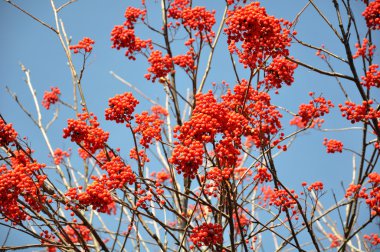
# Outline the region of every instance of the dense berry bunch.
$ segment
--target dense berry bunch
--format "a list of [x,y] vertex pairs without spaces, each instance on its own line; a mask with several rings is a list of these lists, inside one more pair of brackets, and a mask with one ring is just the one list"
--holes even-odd
[[369,89],[369,88],[374,87],[380,88],[380,71],[376,69],[378,69],[379,65],[375,64],[373,64],[369,66],[369,70],[366,72],[366,76],[362,76],[362,80],[361,84]]
[[81,189],[81,187],[77,188],[70,188],[65,195],[70,198],[73,202],[77,202],[81,205],[86,206],[84,207],[91,206],[95,210],[99,212],[111,214],[110,204],[111,206],[114,202],[105,182],[107,181],[93,177],[95,181],[87,187],[86,191],[78,193],[78,189]]
[[380,28],[380,0],[375,0],[368,5],[365,10],[362,14],[364,17],[366,21],[367,25],[368,28],[374,30],[379,30]]
[[363,101],[362,104],[356,104],[352,102],[348,101],[345,102],[345,106],[339,104],[339,107],[342,113],[342,116],[345,117],[353,123],[355,123],[361,121],[367,121],[373,119],[380,118],[380,111],[378,111],[371,107],[373,103],[372,99],[367,101]]
[[80,238],[81,239],[86,242],[91,241],[92,239],[91,235],[91,231],[86,226],[77,224],[73,224],[75,225],[65,227],[64,230],[71,242],[76,243],[80,242]]
[[6,124],[4,120],[1,117],[0,120],[0,146],[6,146],[17,139],[17,133],[13,128],[12,124]]
[[109,120],[114,121],[117,123],[122,123],[126,122],[129,123],[129,122],[132,118],[132,113],[134,112],[135,108],[139,102],[139,101],[135,99],[132,93],[127,92],[122,94],[114,96],[114,97],[109,99],[109,103],[108,101],[109,106],[110,107],[105,110],[105,116],[106,120]]
[[[298,116],[301,117],[301,121],[303,125],[308,126],[315,119],[321,117],[330,112],[330,108],[334,107],[334,106],[330,100],[327,100],[323,97],[317,97],[312,100],[307,104],[301,104],[299,107]],[[314,93],[310,93],[311,97]]]
[[113,157],[112,159],[101,166],[102,169],[107,171],[109,177],[105,178],[107,187],[109,190],[118,188],[122,188],[127,184],[132,185],[136,180],[136,178],[130,166],[124,164],[120,157]]
[[[355,59],[359,57],[359,56],[366,57],[368,55],[369,57],[373,56],[374,51],[376,47],[375,45],[372,45],[368,47],[368,42],[369,42],[367,38],[364,38],[361,47],[359,43],[354,44],[357,49],[356,53],[352,56]],[[367,54],[367,50],[368,48],[368,52]]]
[[[267,14],[265,8],[260,6],[259,2],[253,2],[243,7],[239,6],[233,10],[229,11],[225,31],[228,37],[229,51],[232,53],[237,53],[240,61],[246,67],[253,69],[257,66],[261,66],[267,57],[288,56],[288,51],[287,47],[290,45],[289,30],[281,27],[281,22],[285,25],[290,24],[287,22],[276,18]],[[238,48],[238,43],[241,43],[241,49]]]
[[91,39],[87,37],[86,37],[79,41],[77,45],[68,46],[71,51],[72,49],[75,54],[79,52],[79,51],[83,49],[87,53],[92,51],[93,47],[92,46],[95,42]]
[[361,187],[361,185],[360,184],[356,185],[354,184],[350,184],[346,191],[345,197],[348,198],[354,195],[354,197],[357,197],[357,193],[358,193]]
[[223,243],[223,229],[221,225],[219,224],[207,223],[203,223],[202,225],[195,227],[192,231],[190,236],[190,240],[198,247],[205,246],[219,245]]
[[277,57],[273,59],[273,60],[270,64],[265,70],[266,75],[264,80],[265,86],[268,90],[273,88],[277,89],[281,88],[283,82],[284,83],[289,86],[294,82],[294,78],[293,77],[294,71],[297,67],[297,64],[290,61],[283,57]]
[[148,59],[149,64],[150,62],[150,68],[149,66],[148,71],[149,73],[145,75],[145,78],[149,80],[152,78],[152,80],[154,83],[156,79],[166,77],[167,73],[168,74],[175,70],[174,69],[173,62],[169,55],[164,55],[166,56],[162,57],[162,52],[158,50],[154,50],[156,51],[153,51]]
[[179,142],[175,143],[175,147],[173,150],[172,157],[169,159],[170,163],[174,164],[179,174],[182,173],[185,177],[189,177],[194,179],[197,173],[199,166],[202,164],[204,151],[202,143],[194,140],[187,145],[183,145],[178,143]]
[[168,17],[171,18],[175,19],[179,19],[182,17],[182,13],[184,9],[188,8],[190,1],[188,0],[173,0],[168,9]]
[[152,41],[150,39],[146,40],[143,40],[135,35],[135,33],[134,29],[130,29],[126,28],[122,25],[119,25],[114,27],[111,33],[112,48],[117,48],[115,49],[119,50],[123,48],[126,48],[125,56],[127,56],[129,60],[134,60],[136,59],[134,55],[136,52],[140,52],[144,49],[148,48],[152,50],[153,49],[152,45]]
[[366,202],[366,203],[370,208],[372,210],[372,214],[375,215],[380,216],[380,174],[375,172],[368,174],[369,181],[368,181],[371,185],[371,186],[368,193],[364,193],[364,190],[361,194],[360,197],[364,198]]
[[62,150],[63,149],[57,148],[54,152],[54,157],[53,155],[54,160],[54,164],[58,165],[61,164],[62,161],[64,157],[69,157],[70,155],[70,153]]
[[146,148],[149,148],[149,145],[152,144],[153,140],[160,141],[161,139],[161,127],[164,122],[158,117],[154,114],[150,115],[145,110],[141,115],[137,114],[135,116],[135,122],[137,123],[137,127],[132,131],[141,135],[140,144]]
[[182,12],[181,16],[182,18],[182,24],[189,29],[196,31],[195,36],[200,36],[204,40],[211,42],[211,40],[216,34],[211,30],[216,21],[214,16],[216,11],[207,11],[205,7],[197,6],[193,8],[185,8]]
[[379,234],[371,233],[373,234],[368,235],[364,235],[363,238],[369,241],[372,245],[376,246],[376,245],[380,244],[380,239]]
[[143,21],[145,18],[146,14],[146,10],[144,9],[140,9],[133,7],[128,7],[125,12],[124,17],[125,15],[126,21],[124,22],[124,26],[125,26],[129,29],[134,29],[134,24],[140,19]]
[[269,173],[267,168],[265,167],[258,167],[256,171],[257,172],[253,179],[258,182],[260,183],[269,182],[267,181],[272,181],[272,177],[270,173]]
[[49,109],[51,104],[54,104],[58,102],[59,98],[59,96],[61,93],[58,87],[51,87],[51,92],[49,92],[45,91],[43,98],[42,104],[48,111]]
[[6,165],[0,166],[0,214],[7,219],[12,220],[15,224],[27,218],[27,214],[24,210],[24,206],[19,203],[20,198],[23,197],[28,206],[32,209],[37,212],[41,211],[42,205],[46,200],[46,196],[42,196],[42,186],[46,178],[44,175],[34,175],[40,170],[46,166],[31,160],[23,151],[14,151],[14,156],[10,159],[11,163],[11,169],[8,170]]
[[190,72],[196,69],[195,62],[194,60],[196,56],[193,49],[191,47],[188,52],[186,54],[182,55],[178,55],[172,58],[173,59],[173,63],[184,69],[186,72]]
[[313,183],[307,188],[309,190],[307,191],[312,191],[312,190],[316,191],[323,190],[324,186],[322,182],[318,181],[317,181]]
[[[97,120],[97,117],[92,114],[94,113],[84,113],[78,115],[79,119],[76,120],[72,119],[68,119],[68,126],[63,130],[64,134],[63,137],[66,138],[70,137],[72,142],[75,142],[82,147],[87,151],[93,154],[98,150],[104,148],[105,144],[109,137],[109,133],[104,131],[100,127],[99,129],[99,124]],[[88,120],[89,126],[87,123]]]
[[296,201],[292,198],[298,198],[298,197],[295,193],[294,195],[294,190],[292,190],[289,192],[293,194],[293,197],[285,190],[283,189],[274,189],[273,193],[270,195],[270,199],[269,203],[270,205],[274,205],[278,207],[282,210],[284,211],[289,208],[294,208]]
[[324,138],[323,146],[324,144],[327,148],[327,153],[332,153],[339,152],[341,153],[343,149],[343,143],[340,141],[332,139],[328,140],[327,138]]

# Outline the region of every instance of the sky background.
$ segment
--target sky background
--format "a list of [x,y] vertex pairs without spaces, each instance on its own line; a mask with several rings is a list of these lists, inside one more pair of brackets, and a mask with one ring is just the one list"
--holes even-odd
[[[70,73],[64,53],[56,35],[48,29],[5,2],[0,1],[0,112],[7,122],[11,122],[21,136],[28,136],[28,141],[35,152],[34,156],[41,162],[51,164],[46,146],[38,129],[21,110],[6,91],[6,86],[16,93],[23,104],[35,115],[33,101],[24,80],[25,76],[18,64],[22,63],[30,70],[32,82],[41,103],[44,91],[58,85],[62,92],[61,99],[68,102],[72,102],[72,86]],[[90,0],[80,0],[64,9],[60,14],[67,32],[75,44],[84,37],[89,37],[96,41],[82,83],[89,109],[97,115],[102,128],[111,132],[109,142],[111,146],[122,148],[121,154],[127,157],[130,143],[132,139],[124,127],[104,120],[104,110],[107,106],[109,97],[131,90],[109,74],[111,70],[136,86],[152,99],[164,105],[164,93],[160,84],[147,81],[144,77],[147,67],[146,62],[140,57],[134,62],[127,59],[123,52],[111,48],[110,33],[113,27],[124,22],[124,12],[127,6],[132,5],[139,6],[140,1]],[[328,155],[322,143],[324,137],[341,140],[345,147],[358,151],[360,144],[360,131],[323,132],[315,130],[309,130],[297,138],[286,153],[279,155],[276,161],[278,172],[287,185],[299,190],[302,181],[311,182],[319,180],[324,182],[326,194],[323,200],[327,207],[333,204],[331,191],[334,191],[340,199],[344,194],[341,183],[346,187],[350,182],[352,174],[352,153],[345,151],[341,154]],[[309,102],[308,92],[313,91],[318,95],[322,94],[336,105],[331,115],[326,116],[323,128],[334,129],[353,126],[341,117],[337,105],[344,102],[344,97],[335,80],[329,77],[318,75],[300,66],[296,71],[294,84],[290,87],[283,87],[278,95],[272,95],[273,103],[297,112],[299,104]],[[297,37],[305,42],[318,46],[324,44],[326,48],[341,56],[345,55],[337,39],[313,8],[309,7],[302,15],[296,29],[298,33]],[[211,82],[220,83],[224,80],[233,85],[234,77],[226,52],[225,36],[222,36],[214,58],[214,64],[204,90],[211,88]],[[302,0],[268,0],[259,2],[267,8],[268,14],[292,20],[308,1]],[[74,117],[74,113],[61,106],[61,111],[58,119],[48,132],[54,148],[66,149],[72,146],[74,155],[77,149],[66,139],[62,139],[62,130],[66,125],[67,118]],[[54,25],[54,19],[49,1],[36,0],[34,1],[14,1],[20,6],[45,22]],[[294,44],[290,49],[290,54],[302,61],[323,69],[328,69],[323,61],[316,57],[314,50],[306,49]],[[208,9],[215,9],[217,21],[220,21],[223,9],[217,0],[195,1],[198,5],[206,5]],[[315,2],[336,25],[336,18],[331,1],[320,0]],[[366,31],[361,14],[365,5],[360,1],[351,1],[362,34]],[[352,83],[341,80],[353,101],[360,101]],[[349,68],[333,60],[331,62],[337,72],[349,74]],[[287,134],[297,128],[287,125],[291,117],[285,114],[282,123]],[[149,109],[150,104],[135,94],[140,101],[137,112]],[[47,111],[41,107],[45,124],[51,119],[54,110]],[[158,3],[149,19],[155,24],[154,20],[160,16]],[[81,69],[81,57],[78,55],[73,55],[77,70]],[[136,32],[143,38],[155,36],[145,30]],[[183,93],[189,86],[185,78],[183,84],[179,84]],[[8,243],[17,245],[19,237],[12,236]],[[150,165],[152,170],[161,170],[154,160]],[[378,45],[379,35],[377,31],[373,35],[374,42]],[[176,50],[181,52],[183,41],[179,40]],[[375,62],[378,62],[379,50],[375,54]],[[239,68],[240,73],[248,75],[243,69]],[[65,1],[56,1],[57,7]]]

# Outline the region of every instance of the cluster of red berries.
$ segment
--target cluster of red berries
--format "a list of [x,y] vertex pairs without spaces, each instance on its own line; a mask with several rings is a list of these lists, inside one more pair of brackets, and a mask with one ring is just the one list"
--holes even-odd
[[365,10],[362,14],[364,16],[368,28],[374,30],[379,30],[380,28],[380,0],[375,0],[368,5]]
[[129,29],[134,29],[134,24],[140,19],[143,21],[145,19],[146,13],[146,9],[140,9],[133,7],[127,7],[127,8],[124,15],[126,19],[126,20],[123,25],[127,27]]
[[[313,120],[323,116],[329,113],[331,108],[335,107],[334,106],[330,100],[327,100],[323,97],[317,97],[312,100],[307,104],[301,104],[299,107],[298,116],[301,117],[301,121],[304,126],[305,127],[309,125]],[[310,93],[310,97],[311,96],[315,95],[311,92]]]
[[194,243],[195,246],[199,247],[204,246],[221,245],[223,242],[223,227],[219,224],[208,223],[204,223],[201,225],[193,228],[190,237],[191,242]]
[[129,60],[134,60],[136,59],[134,55],[136,52],[140,52],[144,49],[148,48],[152,50],[153,49],[152,42],[150,39],[146,40],[144,40],[136,36],[135,33],[134,29],[130,29],[126,28],[122,25],[118,25],[113,28],[111,34],[112,48],[117,48],[115,49],[119,50],[123,48],[126,48],[125,56],[127,56]]
[[195,36],[200,36],[202,40],[207,40],[205,41],[211,42],[215,34],[212,30],[212,28],[216,21],[215,18],[215,10],[209,11],[204,7],[197,6],[193,8],[184,8],[181,14],[182,24],[188,29],[196,31]]
[[264,79],[265,87],[265,88],[269,90],[273,88],[278,89],[282,87],[281,83],[284,83],[289,86],[294,82],[293,74],[298,65],[297,64],[290,61],[283,57],[277,57],[273,59],[273,60],[270,64],[265,70],[266,75]]
[[[372,45],[368,47],[368,42],[370,41],[366,38],[364,38],[361,47],[359,43],[354,44],[357,49],[356,53],[352,56],[354,60],[360,56],[365,57],[368,55],[369,57],[373,56],[374,51],[376,47],[375,45]],[[367,50],[368,48],[368,52],[367,54]]]
[[340,104],[339,103],[339,107],[342,113],[342,116],[345,117],[353,123],[355,123],[361,121],[367,121],[373,119],[380,118],[380,111],[378,111],[371,107],[373,103],[372,99],[367,101],[363,101],[362,104],[355,104],[354,102],[346,101],[344,106]]
[[348,198],[354,195],[354,197],[358,197],[358,193],[361,187],[361,185],[360,184],[356,185],[354,184],[350,184],[346,191],[345,196],[347,198]]
[[256,170],[257,173],[256,174],[253,179],[258,182],[260,183],[269,182],[267,181],[272,181],[272,175],[269,173],[267,168],[265,167],[258,167]]
[[[70,137],[72,142],[75,142],[87,151],[93,154],[99,149],[103,149],[109,137],[109,133],[104,131],[100,128],[98,123],[97,118],[93,113],[83,113],[78,115],[79,119],[76,120],[72,119],[68,119],[68,126],[63,131],[64,133],[62,138],[66,138]],[[89,126],[87,123],[88,120]]]
[[379,65],[375,64],[373,64],[369,66],[369,70],[367,71],[365,76],[362,76],[362,80],[361,84],[369,89],[369,88],[374,87],[380,88],[380,71],[376,69],[378,69]]
[[[106,184],[106,180],[99,179],[93,176],[94,182],[88,186],[84,192],[79,192],[78,194],[78,189],[80,190],[82,189],[81,185],[79,188],[71,188],[65,193],[65,196],[70,198],[74,202],[76,202],[86,207],[88,206],[92,206],[92,209],[102,213],[106,213],[110,214],[111,210],[110,206],[114,203],[113,199],[110,193]],[[67,204],[70,204],[67,199]]]
[[143,166],[146,162],[150,162],[150,160],[147,155],[145,149],[139,150],[138,154],[135,147],[132,147],[129,154],[130,158],[136,160],[136,161],[140,161],[140,165]]
[[[300,116],[294,116],[294,118],[290,121],[290,125],[294,125],[300,128],[304,128],[308,126],[308,122],[304,122]],[[324,119],[320,118],[314,118],[309,128],[313,128],[317,125],[318,128],[320,128],[324,122]]]
[[322,191],[324,187],[323,183],[319,181],[317,181],[315,182],[308,186],[310,187],[306,188],[309,190],[307,191],[313,191],[311,190],[318,191]]
[[111,160],[105,163],[101,166],[102,169],[107,171],[108,175],[108,177],[104,177],[106,182],[107,187],[109,190],[118,188],[122,188],[127,184],[132,185],[136,180],[135,174],[133,172],[130,166],[125,164],[121,159],[120,157],[113,157]]
[[172,180],[170,174],[166,171],[162,170],[158,172],[153,172],[151,173],[151,177],[155,177],[157,182],[161,184],[165,183],[165,181],[169,180],[171,182]]
[[190,48],[188,52],[187,50],[187,53],[183,55],[178,55],[173,57],[173,63],[184,69],[186,72],[190,72],[196,69],[195,62],[196,55],[193,48]]
[[45,91],[44,94],[42,103],[43,107],[45,107],[48,111],[49,109],[51,104],[53,104],[57,103],[59,99],[59,95],[61,94],[60,89],[57,87],[51,87],[51,92]]
[[298,195],[294,193],[294,190],[290,190],[291,196],[286,190],[282,189],[274,189],[271,195],[270,194],[269,205],[274,205],[284,211],[287,209],[292,208],[296,205],[296,201],[293,198],[298,198]]
[[169,55],[162,56],[162,52],[158,50],[156,50],[151,53],[149,59],[148,57],[148,61],[150,64],[150,68],[149,66],[148,71],[149,73],[144,76],[149,81],[152,77],[152,82],[155,82],[156,79],[162,78],[166,77],[166,75],[174,71],[174,67],[173,62]]
[[[286,28],[282,28],[280,24],[287,25],[292,25],[288,22],[281,19],[277,19],[273,16],[269,16],[266,12],[265,8],[260,6],[260,2],[253,2],[243,7],[239,6],[228,12],[228,17],[226,21],[227,28],[224,30],[228,37],[229,51],[232,53],[237,53],[240,62],[246,67],[253,69],[257,66],[261,66],[267,57],[288,56],[289,53],[287,48],[290,44],[291,39],[289,36],[290,31]],[[241,49],[238,48],[238,43],[241,43]]]
[[24,211],[25,207],[19,203],[20,197],[23,197],[28,206],[32,209],[37,212],[41,211],[42,205],[46,200],[46,196],[43,195],[42,191],[42,187],[46,177],[45,175],[34,175],[46,166],[43,164],[38,163],[34,160],[31,160],[27,154],[21,151],[13,151],[14,156],[10,158],[11,169],[7,169],[6,165],[0,166],[0,214],[4,216],[6,220],[10,220],[15,223],[18,223],[28,218],[28,214]]
[[59,148],[57,148],[54,152],[54,158],[53,156],[54,162],[54,164],[58,165],[61,164],[62,161],[64,157],[69,157],[70,155],[70,153]]
[[328,140],[327,138],[324,138],[323,145],[327,147],[327,153],[332,153],[339,152],[341,153],[343,149],[343,143],[340,141],[332,139]]
[[379,234],[372,233],[369,235],[364,235],[363,238],[367,240],[374,246],[378,245],[379,243],[380,245],[380,239]]
[[341,244],[340,238],[338,236],[331,233],[329,234],[328,235],[328,236],[331,241],[330,248],[335,248],[340,246]]
[[175,147],[172,153],[172,157],[169,159],[170,163],[174,164],[178,173],[183,173],[184,177],[189,177],[194,179],[197,173],[199,166],[202,165],[204,151],[202,143],[194,140],[186,145],[175,142]]
[[15,141],[17,137],[17,133],[14,129],[12,125],[13,124],[6,124],[4,120],[1,117],[0,120],[0,146],[4,146],[5,147],[9,145],[11,143]]
[[161,139],[161,127],[164,122],[163,120],[162,120],[154,114],[149,115],[148,111],[144,111],[141,115],[137,114],[135,116],[135,121],[137,124],[137,126],[133,131],[138,134],[141,135],[140,144],[146,148],[149,148],[149,145],[152,144],[153,140],[160,141]]
[[87,226],[78,224],[72,224],[74,225],[64,227],[64,230],[71,242],[76,243],[80,242],[80,240],[80,239],[84,241],[87,242],[92,240],[91,233],[91,232]]
[[91,39],[87,37],[86,37],[79,41],[77,45],[73,45],[69,46],[69,48],[71,51],[72,49],[75,54],[79,52],[79,51],[83,49],[87,53],[92,51],[93,47],[92,46],[95,42]]
[[122,94],[114,96],[114,97],[109,99],[109,103],[108,101],[109,106],[110,107],[105,110],[105,119],[108,120],[114,121],[117,123],[121,123],[128,122],[127,126],[128,126],[130,121],[133,117],[132,116],[133,111],[134,113],[135,108],[139,102],[130,92],[127,92]]

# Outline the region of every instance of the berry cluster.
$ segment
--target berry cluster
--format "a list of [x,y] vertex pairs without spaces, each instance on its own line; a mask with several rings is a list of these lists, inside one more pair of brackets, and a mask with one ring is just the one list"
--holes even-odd
[[[369,42],[367,38],[364,38],[361,47],[359,43],[354,44],[357,49],[356,53],[352,56],[354,60],[360,56],[365,57],[368,55],[369,57],[373,56],[374,51],[376,47],[375,45],[372,45],[368,47],[368,42]],[[368,52],[367,54],[367,50],[368,48]]]
[[[72,201],[77,202],[82,205],[86,207],[91,205],[93,209],[97,211],[102,213],[106,213],[111,214],[110,204],[111,206],[114,202],[106,184],[106,180],[99,179],[93,176],[94,182],[87,187],[86,191],[78,193],[78,189],[82,189],[82,187],[76,188],[69,188],[68,192],[64,193],[67,197],[71,198]],[[69,202],[67,199],[67,205]]]
[[327,153],[332,153],[339,152],[341,153],[343,149],[343,143],[340,141],[332,139],[328,140],[327,138],[324,138],[323,145],[327,147]]
[[155,82],[156,79],[162,78],[166,77],[166,75],[174,71],[173,61],[172,60],[169,55],[164,55],[166,56],[162,57],[162,52],[158,50],[156,50],[151,53],[149,59],[148,57],[148,61],[150,64],[150,68],[149,66],[148,71],[149,73],[144,76],[148,81],[152,78],[152,82]]
[[[104,148],[105,144],[109,137],[109,133],[104,131],[100,127],[99,129],[99,124],[97,120],[97,117],[92,114],[94,113],[84,113],[78,115],[79,119],[76,120],[72,119],[68,119],[68,126],[63,131],[64,133],[62,138],[66,138],[70,137],[72,142],[75,142],[87,151],[93,154],[98,150]],[[88,120],[90,125],[86,124]]]
[[219,224],[207,223],[203,223],[203,224],[194,228],[191,233],[190,238],[191,242],[193,242],[195,246],[199,247],[204,246],[221,245],[223,242],[223,227]]
[[369,235],[364,235],[363,238],[369,241],[372,245],[376,246],[376,245],[380,244],[380,239],[379,234],[372,233]]
[[256,181],[258,181],[260,183],[269,182],[267,181],[272,181],[272,176],[268,171],[266,167],[258,167],[256,171],[257,172],[253,179]]
[[41,169],[45,167],[45,164],[41,164],[29,158],[26,153],[19,151],[14,151],[14,156],[10,158],[11,169],[7,169],[7,165],[0,165],[0,214],[5,217],[5,220],[11,220],[15,223],[25,220],[28,216],[25,211],[25,207],[19,203],[20,197],[23,197],[28,206],[32,209],[37,212],[41,211],[42,205],[46,200],[46,196],[43,196],[42,191],[42,186],[46,178],[46,175],[34,175]]
[[354,102],[346,101],[344,106],[340,104],[339,103],[339,107],[342,113],[342,116],[345,117],[353,123],[355,123],[361,121],[367,121],[373,119],[380,118],[380,111],[378,111],[371,107],[373,103],[372,99],[367,101],[363,101],[362,104],[355,104]]
[[182,22],[183,25],[190,30],[196,31],[195,36],[200,36],[202,40],[206,40],[210,43],[215,34],[212,30],[212,28],[215,23],[215,11],[207,11],[205,7],[197,6],[193,8],[184,8],[181,14]]
[[154,138],[157,141],[161,141],[161,127],[164,122],[164,121],[159,118],[156,114],[149,115],[147,111],[143,111],[141,115],[137,114],[135,116],[135,121],[138,125],[133,131],[138,134],[141,135],[140,144],[146,148],[149,148],[149,145],[153,143]]
[[120,157],[113,157],[112,159],[101,166],[102,169],[107,171],[108,175],[108,177],[103,176],[106,182],[107,187],[109,190],[119,188],[123,188],[126,183],[127,185],[127,183],[131,185],[136,181],[136,178],[130,166],[124,164]]
[[[327,100],[323,97],[317,97],[312,100],[307,104],[301,104],[299,107],[298,115],[301,119],[301,121],[304,126],[305,127],[312,123],[314,120],[327,114],[330,112],[330,108],[334,107],[334,106],[330,100]],[[311,93],[308,95],[312,96],[315,94]]]
[[43,107],[45,107],[48,111],[49,109],[51,104],[54,104],[58,102],[59,98],[59,96],[61,93],[58,87],[51,87],[51,92],[45,91],[44,94],[42,103]]
[[17,137],[17,133],[13,128],[12,124],[6,124],[4,120],[1,117],[0,119],[0,146],[4,146],[5,147],[9,145],[10,143],[15,141]]
[[269,205],[274,205],[278,207],[282,210],[285,211],[285,210],[290,208],[294,208],[296,202],[293,198],[298,198],[297,194],[294,194],[294,190],[290,190],[290,193],[293,194],[293,197],[285,190],[283,189],[273,189],[275,190],[271,193],[269,201]]
[[71,242],[76,243],[80,242],[80,239],[81,239],[86,242],[90,241],[92,240],[91,233],[91,232],[86,226],[77,224],[73,224],[73,225],[64,227],[64,230]]
[[317,181],[313,183],[307,188],[309,190],[307,191],[312,191],[312,190],[316,191],[320,191],[318,190],[322,191],[324,187],[323,183],[319,181]]
[[341,240],[338,236],[331,233],[327,235],[329,236],[328,237],[331,241],[330,248],[335,248],[340,246],[341,244]]
[[380,0],[375,0],[368,5],[365,10],[362,14],[364,16],[368,28],[374,30],[379,30],[380,28]]
[[361,84],[369,89],[369,88],[374,87],[380,88],[380,71],[376,69],[378,69],[379,65],[375,64],[373,64],[369,66],[369,70],[366,72],[366,76],[362,76],[362,80]]
[[290,61],[283,57],[277,57],[273,59],[273,60],[270,64],[265,70],[266,75],[264,81],[266,89],[268,89],[269,90],[273,88],[278,89],[282,87],[281,83],[284,83],[289,86],[294,82],[293,74],[298,65],[297,64]]
[[62,161],[64,157],[69,157],[70,155],[70,153],[62,150],[63,149],[57,148],[54,152],[54,164],[58,165],[61,164]]
[[139,102],[139,101],[135,99],[132,93],[127,92],[122,94],[114,96],[114,97],[109,99],[109,103],[108,101],[109,106],[110,107],[105,110],[105,119],[108,120],[114,121],[117,123],[122,123],[127,122],[129,126],[129,122],[132,118],[132,113],[134,112],[135,108]]
[[95,42],[91,39],[87,37],[86,37],[79,41],[77,45],[68,46],[71,51],[72,49],[75,54],[79,52],[79,51],[83,49],[87,53],[92,51],[93,47],[92,46]]
[[[281,19],[277,19],[273,16],[269,16],[266,12],[265,8],[260,6],[259,2],[253,2],[243,7],[239,6],[228,12],[228,17],[226,21],[227,28],[224,30],[228,37],[229,51],[232,53],[237,53],[240,62],[246,67],[253,69],[257,66],[261,66],[267,57],[288,56],[288,51],[287,47],[290,45],[289,30],[281,27],[281,24],[286,25],[290,25],[290,23]],[[241,42],[241,49],[238,48],[238,43]]]

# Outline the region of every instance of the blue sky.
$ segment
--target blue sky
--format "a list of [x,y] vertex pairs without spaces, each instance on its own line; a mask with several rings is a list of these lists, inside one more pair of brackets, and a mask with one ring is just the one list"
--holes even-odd
[[[23,80],[25,77],[18,63],[24,64],[31,72],[32,82],[41,102],[44,91],[53,86],[58,86],[62,91],[62,101],[72,101],[71,78],[64,53],[55,34],[2,0],[0,4],[0,29],[1,39],[0,56],[0,112],[8,122],[12,123],[21,136],[27,136],[38,160],[49,163],[48,151],[38,130],[10,97],[4,88],[7,86],[18,95],[20,99],[30,111],[35,112],[30,94]],[[89,107],[99,118],[102,127],[111,132],[110,145],[122,148],[122,153],[127,158],[130,137],[123,127],[105,121],[103,115],[109,97],[131,90],[111,76],[109,72],[113,71],[135,85],[151,98],[163,104],[163,92],[159,83],[152,84],[143,78],[148,64],[140,57],[134,62],[128,61],[123,52],[111,48],[110,33],[114,25],[123,24],[124,11],[129,4],[139,6],[139,1],[91,0],[80,0],[62,11],[61,15],[67,31],[74,44],[84,37],[89,37],[96,41],[83,80],[83,86]],[[319,180],[324,181],[327,194],[323,199],[327,206],[333,203],[331,193],[332,189],[339,196],[343,195],[341,181],[346,187],[351,179],[352,161],[352,153],[346,152],[342,154],[328,155],[322,143],[324,137],[341,140],[347,148],[359,150],[360,136],[359,131],[323,132],[311,130],[297,138],[287,152],[280,155],[277,159],[278,172],[286,184],[299,189],[302,181],[312,182]],[[273,103],[296,111],[300,103],[309,101],[308,91],[313,91],[332,100],[335,105],[344,102],[344,98],[334,78],[318,75],[299,66],[296,72],[294,85],[281,89],[279,95],[273,95]],[[335,36],[313,9],[309,7],[302,16],[296,28],[299,38],[308,43],[318,46],[324,44],[327,49],[344,56],[342,48]],[[226,60],[226,44],[222,37],[207,84],[209,89],[211,83],[225,80],[232,85],[235,81],[231,69],[231,63]],[[269,0],[260,2],[267,8],[268,13],[291,21],[307,2],[298,0]],[[61,114],[48,133],[55,147],[66,149],[73,145],[67,140],[62,139],[62,130],[66,123],[66,119],[75,115],[61,106]],[[55,25],[49,1],[16,1],[20,6],[47,23]],[[315,56],[315,51],[292,45],[289,53],[296,58],[320,68],[327,69],[323,61]],[[336,105],[332,114],[326,117],[325,128],[333,129],[352,126],[349,122],[342,118]],[[316,2],[335,25],[336,18],[330,1],[320,0]],[[360,1],[352,1],[359,26],[359,30],[365,32],[365,26],[360,14],[365,7]],[[218,22],[222,13],[222,7],[215,1],[195,1],[200,4],[216,10]],[[352,83],[341,80],[355,102],[359,100]],[[332,60],[336,71],[343,73],[350,73],[348,68]],[[148,110],[150,105],[142,99],[137,111]],[[46,124],[53,115],[53,111],[43,111],[44,121]],[[282,124],[291,131],[296,129],[288,126],[289,117],[285,116]],[[78,70],[81,64],[80,57],[73,55]],[[146,31],[142,31],[138,34],[144,38],[153,36]],[[159,12],[155,8],[151,20],[159,16]],[[379,42],[378,32],[373,35],[375,44]],[[379,49],[374,56],[378,62]],[[65,2],[57,1],[57,6]],[[240,68],[241,74],[245,71]]]

